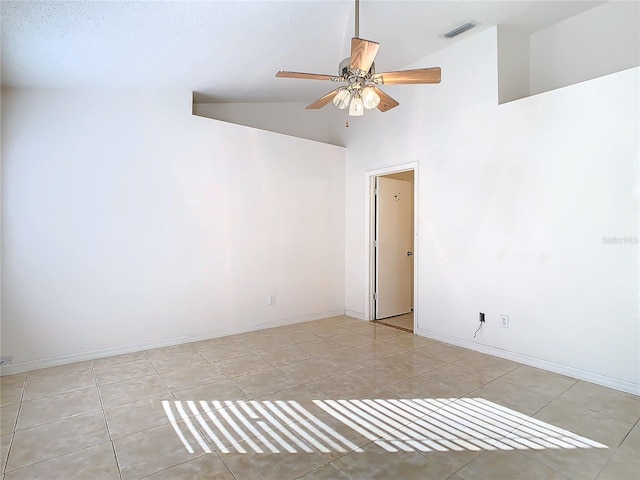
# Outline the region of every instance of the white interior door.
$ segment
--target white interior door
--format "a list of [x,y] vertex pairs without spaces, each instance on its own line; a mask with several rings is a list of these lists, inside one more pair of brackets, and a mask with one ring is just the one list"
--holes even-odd
[[376,260],[375,282],[376,286],[375,318],[380,319],[402,314],[412,311],[413,277],[413,190],[411,182],[381,177],[376,177],[376,183],[377,194],[376,199],[376,242],[375,246]]

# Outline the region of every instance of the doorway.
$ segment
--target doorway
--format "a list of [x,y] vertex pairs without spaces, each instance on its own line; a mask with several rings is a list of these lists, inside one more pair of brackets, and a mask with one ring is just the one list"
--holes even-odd
[[369,249],[369,320],[414,333],[418,324],[415,306],[416,274],[415,264],[416,254],[415,244],[416,220],[415,210],[416,200],[416,164],[402,166],[392,170],[367,172],[370,190],[369,203],[370,208],[368,245]]

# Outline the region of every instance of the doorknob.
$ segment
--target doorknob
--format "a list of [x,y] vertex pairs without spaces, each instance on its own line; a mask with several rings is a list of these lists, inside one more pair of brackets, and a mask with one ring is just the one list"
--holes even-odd
[[413,254],[413,252],[411,251],[407,251],[407,256],[412,256]]

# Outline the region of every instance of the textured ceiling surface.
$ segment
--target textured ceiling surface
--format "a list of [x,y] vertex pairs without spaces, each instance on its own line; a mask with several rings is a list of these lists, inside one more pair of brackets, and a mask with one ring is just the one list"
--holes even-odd
[[[0,2],[2,87],[64,88],[129,88],[182,89],[198,92],[199,98],[217,102],[310,101],[332,89],[332,85],[322,82],[274,78],[276,71],[285,70],[334,74],[340,61],[349,55],[350,38],[354,35],[354,0],[247,1],[142,1]],[[531,33],[602,3],[598,1],[393,1],[361,0],[360,5],[360,36],[382,44],[375,63],[379,72],[399,69],[457,41],[440,38],[442,34],[468,21],[480,22],[480,27],[461,35],[460,39],[497,24]]]

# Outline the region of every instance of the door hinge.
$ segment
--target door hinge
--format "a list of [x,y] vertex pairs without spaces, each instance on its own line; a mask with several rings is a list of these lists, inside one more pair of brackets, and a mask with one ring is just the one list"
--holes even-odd
[[374,292],[373,295],[373,299],[376,300],[378,299],[378,295],[377,292]]
[[375,188],[374,191],[374,196],[377,196],[379,192],[378,188]]
[[376,248],[378,247],[378,242],[379,241],[375,240],[373,242],[373,247]]

